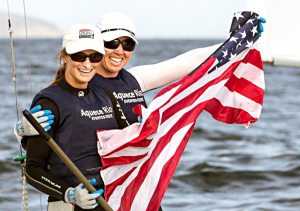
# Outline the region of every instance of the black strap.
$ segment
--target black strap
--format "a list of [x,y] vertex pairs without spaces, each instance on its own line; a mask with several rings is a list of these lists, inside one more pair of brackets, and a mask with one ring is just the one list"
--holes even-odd
[[129,32],[131,35],[135,36],[135,33],[127,29],[123,28],[114,28],[110,29],[102,30],[101,33],[113,31],[122,30]]
[[129,124],[125,115],[119,103],[111,91],[107,89],[103,88],[105,92],[106,92],[112,103],[115,115],[116,120],[118,125],[120,129],[127,127]]

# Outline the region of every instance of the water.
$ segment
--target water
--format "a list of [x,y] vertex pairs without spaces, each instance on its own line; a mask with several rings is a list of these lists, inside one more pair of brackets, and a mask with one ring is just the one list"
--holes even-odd
[[[175,174],[163,200],[163,209],[169,211],[185,210],[214,211],[298,211],[300,207],[300,131],[300,114],[298,110],[300,99],[298,95],[300,88],[300,69],[265,66],[266,90],[262,114],[260,120],[248,129],[240,125],[228,125],[214,121],[208,114],[203,113],[198,120],[192,137],[188,144]],[[14,86],[11,80],[12,74],[9,40],[0,40],[0,105],[1,109],[0,132],[0,210],[21,210],[21,200],[22,184],[19,165],[11,159],[20,152],[19,146],[13,134],[13,125],[17,120],[15,101]],[[135,65],[155,63],[173,57],[190,49],[219,43],[215,40],[141,40],[128,67]],[[49,84],[53,78],[57,65],[56,58],[61,45],[61,40],[34,40],[29,42],[32,89],[33,94]],[[20,112],[29,106],[32,96],[29,82],[26,44],[26,40],[15,40],[14,45],[17,74],[18,109]],[[29,195],[29,210],[46,210],[46,197],[28,185]],[[148,102],[157,91],[153,91],[147,94]],[[42,209],[40,203],[40,197],[42,201]]]

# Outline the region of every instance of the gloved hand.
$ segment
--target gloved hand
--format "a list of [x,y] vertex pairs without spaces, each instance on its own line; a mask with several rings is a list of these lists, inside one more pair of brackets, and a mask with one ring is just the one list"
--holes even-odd
[[260,17],[260,20],[258,28],[259,36],[261,36],[261,35],[264,30],[263,23],[266,23],[266,20],[262,17]]
[[[82,208],[83,209],[91,209],[95,208],[98,204],[98,202],[96,200],[97,197],[103,194],[103,189],[100,189],[92,193],[89,193],[88,191],[82,183],[77,186],[78,187],[73,188],[71,187],[66,190],[65,195],[65,202],[75,204]],[[94,178],[90,180],[89,181],[91,185],[97,184],[96,183],[96,179]]]
[[[44,129],[46,132],[50,130],[51,128],[51,126],[50,125],[54,123],[54,115],[52,115],[52,111],[50,110],[41,110],[41,106],[39,105],[37,105],[29,111],[33,116],[40,124]],[[15,134],[19,136],[31,136],[38,135],[38,133],[35,129],[25,117],[23,117],[22,120],[20,120],[16,123],[14,128],[15,130]]]

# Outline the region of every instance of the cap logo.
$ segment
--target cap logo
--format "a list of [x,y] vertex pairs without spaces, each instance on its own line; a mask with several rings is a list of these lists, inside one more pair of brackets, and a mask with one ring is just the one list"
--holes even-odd
[[93,31],[89,29],[81,29],[79,32],[79,38],[87,38],[94,39],[94,31]]

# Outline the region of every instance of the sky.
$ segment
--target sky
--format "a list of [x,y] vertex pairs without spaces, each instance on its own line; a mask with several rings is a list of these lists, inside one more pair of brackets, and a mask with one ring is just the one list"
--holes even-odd
[[151,0],[147,1],[137,0],[53,0],[46,1],[38,0],[0,0],[0,11],[8,14],[8,7],[11,18],[13,18],[13,14],[18,14],[24,16],[24,12],[23,1],[25,5],[26,16],[36,18],[53,24],[64,32],[73,24],[83,22],[96,24],[101,15],[106,12],[117,11],[125,13],[132,19],[136,26],[138,38],[225,38],[228,34],[232,18],[234,12],[245,10],[247,0]]

